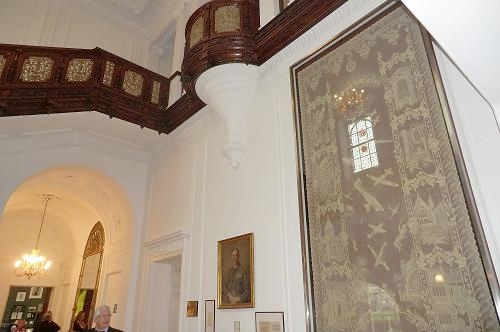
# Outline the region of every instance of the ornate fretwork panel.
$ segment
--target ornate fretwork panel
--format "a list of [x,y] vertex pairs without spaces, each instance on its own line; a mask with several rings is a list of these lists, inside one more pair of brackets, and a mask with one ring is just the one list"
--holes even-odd
[[215,32],[219,33],[224,32],[239,31],[240,27],[240,12],[238,7],[230,5],[231,6],[224,6],[220,7],[215,10]]
[[6,62],[6,58],[2,55],[0,55],[0,77],[2,76],[3,70]]
[[103,84],[109,86],[111,86],[114,70],[114,68],[115,64],[113,62],[107,61],[106,62],[103,78]]
[[126,71],[124,76],[123,85],[123,89],[125,92],[134,96],[140,96],[142,93],[144,78],[139,74],[135,72],[131,71]]
[[24,61],[21,72],[20,77],[21,81],[26,82],[47,82],[51,77],[54,63],[54,59],[49,57],[33,56],[28,56]]
[[94,62],[92,59],[78,58],[69,60],[68,68],[66,74],[66,80],[70,82],[84,82],[89,80],[92,73]]
[[153,85],[151,97],[151,102],[155,104],[158,104],[159,100],[160,90],[161,83],[157,81],[153,81]]
[[192,26],[190,36],[190,41],[189,45],[192,47],[195,45],[202,39],[203,35],[204,19],[203,17],[199,17]]

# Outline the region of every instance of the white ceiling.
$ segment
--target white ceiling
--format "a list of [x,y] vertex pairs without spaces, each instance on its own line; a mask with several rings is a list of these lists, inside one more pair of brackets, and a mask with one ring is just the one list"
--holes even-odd
[[171,27],[175,25],[175,20],[184,4],[188,0],[74,0],[93,11],[98,15],[104,16],[110,19],[119,21],[122,24],[135,25],[137,30],[146,32],[150,37],[160,33],[163,33],[166,27]]
[[[102,213],[99,207],[99,193],[91,192],[84,192],[82,188],[89,188],[89,183],[103,183],[97,176],[73,169],[61,169],[40,174],[26,182],[13,193],[0,215],[0,228],[8,229],[12,236],[18,235],[23,239],[26,233],[22,226],[26,221],[31,223],[31,230],[38,228],[42,207],[39,194],[56,194],[60,199],[50,203],[41,242],[55,236],[63,239],[60,246],[48,246],[46,254],[56,256],[61,254],[60,249],[67,245],[65,256],[58,259],[62,261],[75,254],[80,254],[81,246],[85,244],[89,231]],[[98,146],[91,147],[105,152],[107,148],[114,153],[122,151],[122,157],[126,157],[147,163],[150,155],[167,140],[166,134],[159,134],[155,131],[130,123],[95,112],[75,113],[10,117],[0,117],[0,156],[5,156],[23,149],[35,149],[49,137],[77,137],[74,141],[79,142],[78,137],[89,138],[93,142],[98,141],[103,143]],[[186,1],[182,0],[72,0],[94,11],[96,15],[101,15],[122,24],[134,25],[146,35],[154,43],[171,43],[174,36],[171,29],[176,25],[171,15]],[[12,248],[12,254],[19,254],[32,245],[31,241]],[[76,249],[75,242],[80,247]]]
[[0,153],[11,152],[7,150],[11,144],[12,140],[19,140],[28,139],[37,135],[46,135],[73,132],[71,133],[83,134],[101,138],[108,141],[112,144],[116,144],[129,149],[135,149],[139,152],[147,153],[153,149],[158,142],[160,142],[166,138],[166,134],[162,134],[147,128],[141,129],[139,125],[134,124],[96,112],[81,112],[79,113],[70,113],[43,115],[36,115],[16,117],[0,117]]

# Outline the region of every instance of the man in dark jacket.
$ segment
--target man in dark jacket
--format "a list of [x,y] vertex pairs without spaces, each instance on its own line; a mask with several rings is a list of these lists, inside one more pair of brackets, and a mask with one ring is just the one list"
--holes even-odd
[[89,332],[123,332],[123,331],[113,328],[110,326],[111,316],[111,311],[108,305],[100,305],[95,311],[94,318],[95,327],[89,330]]
[[60,330],[60,326],[56,323],[52,321],[52,313],[53,312],[49,311],[43,314],[41,322],[37,325],[35,326],[34,331],[35,332],[57,332]]

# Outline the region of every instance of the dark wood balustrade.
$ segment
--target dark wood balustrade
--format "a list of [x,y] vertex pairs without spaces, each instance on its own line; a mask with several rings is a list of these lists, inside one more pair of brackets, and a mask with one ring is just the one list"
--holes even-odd
[[191,16],[186,25],[186,41],[182,69],[182,76],[183,88],[189,93],[196,94],[192,84],[199,75],[211,67],[227,63],[243,62],[249,64],[257,64],[257,57],[254,36],[259,26],[259,11],[258,0],[214,0],[207,3],[195,11]]
[[0,44],[0,116],[15,116],[48,113],[61,113],[91,111],[96,111],[155,130],[161,133],[167,132],[167,127],[163,118],[168,102],[170,83],[169,79],[101,49],[74,49]]
[[259,30],[259,17],[258,0],[213,0],[196,10],[187,22],[185,51],[181,74],[181,80],[185,93],[168,108],[170,83],[177,73],[168,78],[164,77],[117,56],[98,48],[91,50],[11,45],[0,44],[0,116],[15,116],[48,113],[58,113],[96,111],[164,133],[169,133],[205,106],[194,90],[194,84],[201,73],[214,66],[234,62],[261,65],[348,0],[296,0],[290,4],[275,18]]

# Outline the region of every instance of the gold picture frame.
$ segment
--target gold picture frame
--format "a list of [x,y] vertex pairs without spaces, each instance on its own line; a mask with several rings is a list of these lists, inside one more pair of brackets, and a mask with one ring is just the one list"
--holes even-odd
[[254,264],[253,257],[253,233],[246,234],[219,241],[218,242],[218,304],[218,309],[235,308],[254,308],[254,281],[253,268]]

